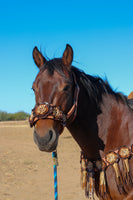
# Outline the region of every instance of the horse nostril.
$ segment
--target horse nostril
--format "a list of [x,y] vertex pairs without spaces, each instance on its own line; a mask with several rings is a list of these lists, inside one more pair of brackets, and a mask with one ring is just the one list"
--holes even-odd
[[51,130],[50,129],[49,134],[50,136],[49,141],[52,139],[53,135],[53,131]]

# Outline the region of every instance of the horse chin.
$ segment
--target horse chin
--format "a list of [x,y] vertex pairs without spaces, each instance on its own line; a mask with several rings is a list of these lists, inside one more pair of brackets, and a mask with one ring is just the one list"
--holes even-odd
[[47,148],[43,146],[38,145],[38,147],[40,151],[49,152],[49,153],[54,151],[55,149],[56,151],[57,145],[58,144],[56,144],[52,146]]
[[39,137],[39,136],[35,130],[34,131],[34,140],[38,147],[40,151],[51,152],[52,152],[57,148],[58,142],[59,134],[54,131],[53,130],[51,135],[49,130],[49,133],[44,137]]

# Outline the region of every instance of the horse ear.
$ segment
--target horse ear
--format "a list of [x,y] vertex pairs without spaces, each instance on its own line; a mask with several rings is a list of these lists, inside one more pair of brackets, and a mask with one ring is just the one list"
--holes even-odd
[[65,51],[64,51],[62,59],[63,63],[65,66],[70,67],[73,60],[73,51],[72,47],[68,44],[67,43],[66,47]]
[[40,52],[36,46],[33,50],[33,58],[36,64],[39,68],[44,65],[44,64],[46,61],[46,60],[42,54]]

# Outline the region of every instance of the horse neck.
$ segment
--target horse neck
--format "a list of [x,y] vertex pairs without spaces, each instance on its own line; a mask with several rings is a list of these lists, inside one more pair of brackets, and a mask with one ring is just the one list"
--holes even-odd
[[101,147],[101,145],[98,137],[97,118],[98,111],[97,110],[96,104],[88,98],[88,95],[85,88],[78,79],[77,81],[80,89],[78,100],[77,110],[77,114],[75,119],[72,123],[67,126],[68,130],[69,130],[73,137],[79,145],[81,149],[88,158],[94,160],[98,159],[100,155],[99,154],[99,143]]
[[127,105],[125,100],[125,103],[120,97],[116,99],[117,93],[116,96],[111,94],[107,94],[103,96],[103,98],[102,103],[100,109],[101,107],[101,114],[97,116],[98,132],[99,137],[101,138],[105,145],[104,152],[105,153],[106,153],[110,151],[116,150],[121,146],[129,146],[133,143],[133,139],[132,135],[133,125],[132,121],[133,117],[133,113]]

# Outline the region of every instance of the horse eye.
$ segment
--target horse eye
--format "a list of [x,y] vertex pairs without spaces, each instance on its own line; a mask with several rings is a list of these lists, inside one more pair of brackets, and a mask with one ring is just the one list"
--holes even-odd
[[68,85],[66,85],[63,90],[64,91],[68,91],[68,90],[70,86]]

